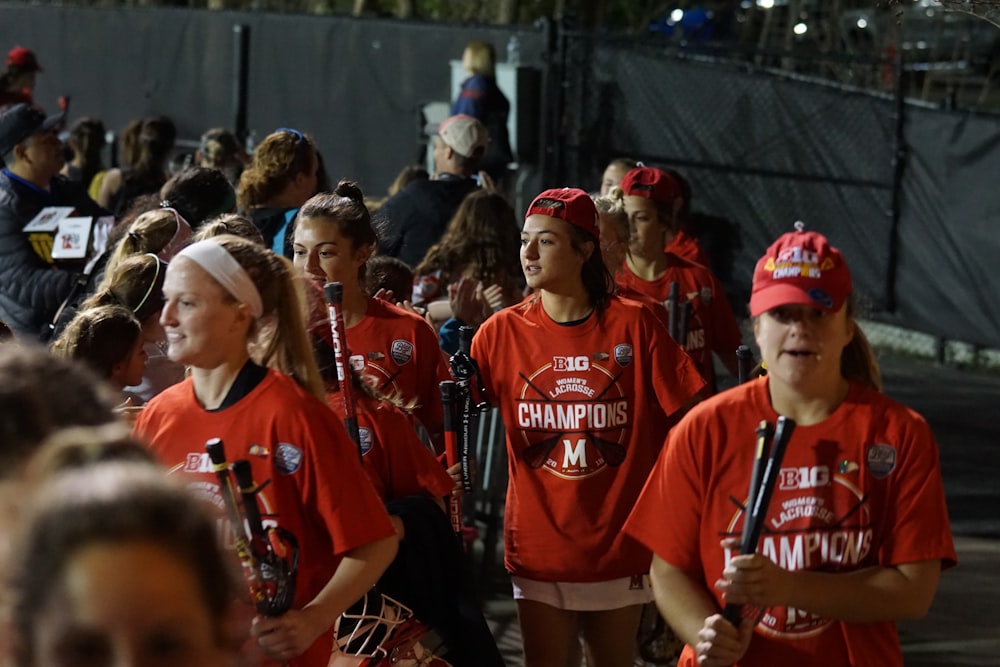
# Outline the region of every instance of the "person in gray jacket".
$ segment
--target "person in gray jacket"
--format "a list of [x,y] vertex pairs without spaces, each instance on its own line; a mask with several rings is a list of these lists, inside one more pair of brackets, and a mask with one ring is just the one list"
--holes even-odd
[[61,115],[46,117],[42,111],[26,104],[18,104],[0,113],[0,158],[4,167],[0,173],[0,318],[21,338],[36,339],[69,293],[77,277],[75,273],[55,268],[37,253],[22,230],[43,208],[51,206],[73,206],[75,216],[98,216],[108,214],[88,197],[84,189],[59,174],[64,162],[63,148],[55,131],[63,119]]

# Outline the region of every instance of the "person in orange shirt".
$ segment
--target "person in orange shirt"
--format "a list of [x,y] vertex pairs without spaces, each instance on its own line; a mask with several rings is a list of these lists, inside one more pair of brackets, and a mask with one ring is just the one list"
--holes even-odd
[[664,441],[671,421],[693,402],[705,384],[694,365],[645,305],[614,296],[614,283],[601,258],[597,209],[586,191],[566,188],[543,191],[529,206],[521,237],[521,265],[534,296],[487,319],[473,338],[472,355],[479,363],[487,392],[499,406],[506,429],[509,475],[505,521],[505,564],[512,577],[527,667],[566,665],[578,652],[580,632],[592,666],[631,666],[641,607],[652,598],[644,580],[650,553],[620,532],[624,521]]
[[[360,189],[352,181],[340,181],[334,193],[318,194],[304,203],[293,223],[292,242],[295,268],[319,289],[327,282],[340,282],[343,286],[343,315],[351,366],[373,381],[378,392],[400,401],[411,410],[434,439],[443,431],[443,414],[438,383],[450,378],[433,328],[418,315],[367,294],[363,289],[366,261],[373,251],[377,238]],[[312,331],[330,344],[330,327],[324,315],[312,325]]]
[[326,667],[333,651],[333,625],[343,612],[370,589],[395,557],[399,543],[385,509],[364,472],[343,424],[323,401],[323,389],[305,328],[305,305],[290,262],[253,242],[225,234],[187,246],[169,264],[163,288],[165,303],[161,317],[172,360],[191,367],[191,376],[154,397],[138,416],[135,430],[172,474],[182,474],[192,487],[222,506],[222,488],[204,447],[208,439],[222,438],[227,461],[248,460],[259,491],[257,498],[267,519],[297,538],[298,572],[291,609],[277,616],[256,616],[249,629],[266,658],[296,667]]
[[[894,620],[923,616],[932,602],[942,569],[955,564],[956,556],[949,527],[936,444],[924,418],[882,394],[879,371],[870,346],[855,321],[850,271],[842,255],[823,235],[799,230],[781,236],[756,263],[750,305],[755,334],[768,374],[711,398],[692,409],[674,429],[624,529],[654,551],[651,573],[658,609],[686,645],[679,667],[761,667],[779,665],[903,667],[903,660]],[[795,421],[763,520],[758,552],[740,556],[740,537],[750,501],[745,501],[755,454],[753,433],[763,419],[774,425],[779,415]],[[743,610],[738,628],[719,612],[730,603]]]

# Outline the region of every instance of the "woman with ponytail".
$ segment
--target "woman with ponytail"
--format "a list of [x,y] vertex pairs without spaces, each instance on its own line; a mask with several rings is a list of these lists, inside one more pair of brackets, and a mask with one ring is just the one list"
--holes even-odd
[[324,403],[323,387],[305,328],[305,306],[299,283],[288,261],[250,241],[232,236],[218,236],[188,246],[169,263],[163,291],[166,302],[160,320],[166,332],[169,358],[190,368],[190,377],[152,399],[137,420],[135,431],[149,442],[154,453],[172,472],[182,474],[203,493],[222,501],[218,478],[204,462],[206,441],[221,437],[228,461],[249,460],[261,507],[267,507],[268,518],[295,536],[300,550],[294,608],[279,617],[256,617],[249,629],[261,651],[270,659],[297,667],[326,667],[332,651],[333,626],[336,619],[374,584],[396,554],[397,542],[385,509],[362,470],[356,449],[342,423]]
[[[319,194],[306,201],[295,218],[292,237],[295,267],[320,290],[326,282],[336,281],[343,284],[343,314],[352,365],[363,366],[363,372],[379,392],[399,399],[408,406],[433,438],[442,432],[443,414],[438,383],[450,378],[433,328],[417,315],[364,292],[366,264],[376,245],[377,238],[361,191],[354,182],[341,181],[333,194]],[[326,343],[319,343],[317,353],[322,357],[328,356],[331,342],[330,329],[324,310],[322,315],[313,318],[313,332]]]
[[[749,309],[767,375],[722,393],[695,407],[675,428],[624,529],[654,552],[651,575],[659,611],[686,645],[678,664],[750,667],[799,664],[820,667],[860,665],[903,666],[895,620],[924,616],[933,600],[941,572],[955,563],[935,440],[924,418],[880,393],[881,381],[871,348],[854,318],[851,274],[842,254],[820,233],[805,232],[799,222],[796,231],[782,235],[756,263]],[[748,512],[747,491],[755,461],[754,433],[764,419],[773,426],[780,415],[794,422],[769,504],[763,511],[760,552],[740,556],[740,537]],[[719,611],[731,605],[741,612],[735,624]]]

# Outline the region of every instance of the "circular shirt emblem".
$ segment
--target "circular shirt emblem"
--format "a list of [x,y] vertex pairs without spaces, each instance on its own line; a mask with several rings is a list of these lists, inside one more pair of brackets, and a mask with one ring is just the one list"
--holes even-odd
[[411,361],[414,348],[413,344],[406,340],[398,339],[391,342],[390,356],[397,365],[401,366],[406,364]]

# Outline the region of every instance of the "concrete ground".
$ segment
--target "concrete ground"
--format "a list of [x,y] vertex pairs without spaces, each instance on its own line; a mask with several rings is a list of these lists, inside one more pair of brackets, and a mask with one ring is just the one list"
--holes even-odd
[[[880,356],[886,393],[924,415],[934,430],[941,449],[942,470],[960,565],[944,573],[932,608],[926,618],[899,624],[906,667],[974,667],[1000,664],[1000,480],[1000,374],[963,370],[884,352]],[[509,667],[522,666],[516,611],[500,564],[495,567],[484,584],[486,616]]]

